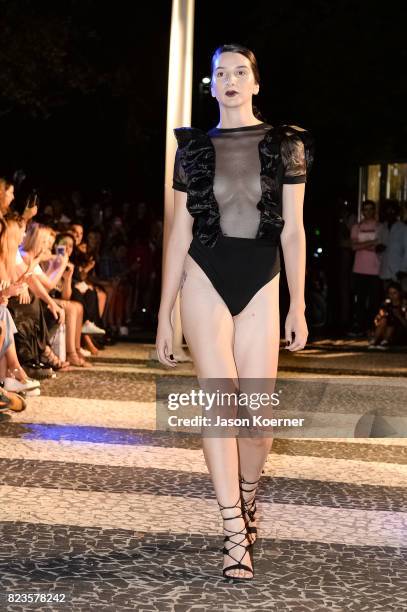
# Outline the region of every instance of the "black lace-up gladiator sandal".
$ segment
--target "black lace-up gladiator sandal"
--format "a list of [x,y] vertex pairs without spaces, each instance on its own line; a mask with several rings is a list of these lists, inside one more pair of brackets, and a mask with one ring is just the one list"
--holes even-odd
[[[255,514],[257,509],[256,504],[256,492],[258,484],[260,480],[259,478],[257,481],[252,482],[246,481],[241,475],[239,478],[239,484],[240,490],[242,494],[242,498],[243,510],[245,514],[249,518],[250,522],[254,522],[255,518]],[[253,545],[257,538],[257,527],[247,525],[247,531],[249,538],[249,540]],[[244,498],[243,493],[254,493],[248,500]],[[248,521],[245,519],[246,523]]]
[[[248,551],[253,565],[251,550],[252,545],[249,541],[246,526],[239,531],[234,531],[224,527],[224,532],[227,532],[224,539],[223,554],[229,556],[235,563],[223,569],[223,576],[227,582],[244,582],[251,581],[254,576],[254,569],[241,562]],[[242,518],[244,519],[242,510],[241,499],[239,498],[235,505],[229,507],[223,506],[218,502],[222,517],[224,521]],[[244,570],[251,573],[251,576],[245,577],[239,577],[228,574],[234,570]],[[235,508],[240,512],[232,517],[224,517],[222,511]],[[243,552],[240,556],[236,549],[242,549]],[[225,546],[227,542],[233,544],[228,548]]]

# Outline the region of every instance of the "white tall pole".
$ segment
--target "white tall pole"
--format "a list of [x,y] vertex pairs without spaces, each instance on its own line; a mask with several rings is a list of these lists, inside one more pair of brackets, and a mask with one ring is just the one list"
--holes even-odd
[[[173,131],[174,127],[191,126],[193,58],[194,12],[195,0],[173,0],[172,7],[169,61],[168,93],[167,99],[166,147],[165,168],[165,190],[164,213],[163,246],[163,259],[165,254],[168,237],[174,214],[174,196],[172,186],[175,153],[177,144]],[[182,347],[182,333],[179,300],[178,294],[173,310],[172,321],[174,330],[173,347],[174,356],[179,360],[184,360],[188,358]]]

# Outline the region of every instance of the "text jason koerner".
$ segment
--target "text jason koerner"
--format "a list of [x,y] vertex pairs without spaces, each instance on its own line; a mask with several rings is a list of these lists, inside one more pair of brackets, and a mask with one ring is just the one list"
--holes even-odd
[[260,408],[260,406],[279,405],[279,393],[239,393],[215,392],[209,393],[202,390],[197,391],[193,389],[188,393],[172,393],[168,395],[168,410],[176,410],[181,406],[196,405],[204,406],[205,410],[210,410],[216,401],[216,405],[231,405],[231,400],[233,400],[232,405],[247,406],[254,410]]
[[215,419],[204,416],[198,415],[191,418],[181,418],[174,415],[168,417],[168,424],[172,426],[197,427],[201,426],[206,427],[214,426],[227,427],[233,426],[238,427],[252,427],[256,426],[287,427],[293,426],[294,427],[302,426],[304,422],[305,418],[266,418],[259,415],[258,416],[254,415],[249,418],[222,418],[219,416]]

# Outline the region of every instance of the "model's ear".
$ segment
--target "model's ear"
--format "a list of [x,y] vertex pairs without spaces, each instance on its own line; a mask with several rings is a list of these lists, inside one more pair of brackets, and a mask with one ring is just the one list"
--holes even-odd
[[253,92],[253,95],[258,95],[259,91],[259,84],[255,84]]

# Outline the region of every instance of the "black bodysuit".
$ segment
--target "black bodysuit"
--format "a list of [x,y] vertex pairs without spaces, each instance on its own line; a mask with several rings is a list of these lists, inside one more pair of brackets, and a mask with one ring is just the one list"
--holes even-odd
[[282,189],[284,183],[304,183],[313,160],[313,141],[309,132],[296,127],[284,125],[273,127],[265,123],[239,128],[224,129],[214,128],[207,133],[195,128],[178,128],[174,130],[178,143],[174,169],[173,188],[187,193],[187,209],[194,218],[193,237],[188,253],[204,271],[234,316],[240,313],[256,293],[280,271],[279,249],[280,235],[284,225],[282,217]]

